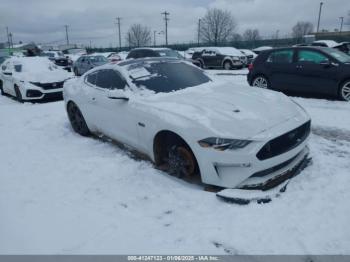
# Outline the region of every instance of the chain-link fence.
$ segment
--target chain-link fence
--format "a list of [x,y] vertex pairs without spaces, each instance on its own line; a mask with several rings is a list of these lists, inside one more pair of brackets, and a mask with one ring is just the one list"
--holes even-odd
[[[230,46],[241,49],[252,49],[263,46],[280,47],[284,47],[302,43],[302,39],[298,38],[280,38],[278,39],[268,39],[252,41],[235,41],[220,43],[216,46]],[[350,32],[346,32],[338,33],[331,32],[329,33],[319,33],[315,35],[315,40],[333,40],[339,42],[350,42]],[[189,43],[183,43],[169,44],[167,47],[175,50],[184,51],[190,48],[196,47],[207,46],[213,46],[209,43],[200,43],[200,44],[193,42]],[[134,47],[122,47],[122,51],[118,48],[93,48],[87,50],[90,52],[109,52],[128,51]],[[160,45],[156,47],[165,47],[164,45]]]

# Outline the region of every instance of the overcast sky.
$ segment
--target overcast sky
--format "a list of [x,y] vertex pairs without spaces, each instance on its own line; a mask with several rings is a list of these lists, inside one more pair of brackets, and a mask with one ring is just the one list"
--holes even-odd
[[[320,0],[58,0],[0,0],[0,42],[6,42],[5,28],[7,25],[14,36],[14,42],[21,41],[25,42],[34,41],[38,43],[65,43],[65,37],[64,24],[69,25],[69,34],[71,42],[87,44],[92,41],[93,46],[117,46],[116,16],[121,16],[122,43],[125,44],[125,37],[128,27],[135,23],[141,23],[158,32],[164,30],[164,23],[161,13],[165,10],[170,11],[169,32],[169,43],[176,43],[196,41],[197,20],[203,16],[208,8],[216,7],[231,11],[238,24],[238,32],[242,33],[247,28],[258,28],[262,36],[267,37],[275,34],[278,29],[280,37],[289,34],[293,25],[298,21],[310,21],[316,26]],[[323,0],[324,4],[321,22],[321,27],[332,31],[340,26],[339,16],[346,16],[350,7],[350,0]],[[164,35],[157,35],[157,43],[164,43]],[[343,29],[350,29],[346,24]]]

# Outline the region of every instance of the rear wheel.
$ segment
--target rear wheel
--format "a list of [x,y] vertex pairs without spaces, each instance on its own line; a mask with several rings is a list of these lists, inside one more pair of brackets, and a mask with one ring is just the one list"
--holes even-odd
[[74,131],[83,136],[88,136],[90,135],[90,131],[88,128],[84,118],[81,112],[77,106],[72,102],[70,102],[67,107],[67,111],[70,122],[74,130]]
[[257,78],[256,76],[252,82],[252,86],[260,88],[267,89],[269,88],[269,83],[268,79],[264,76],[257,76]]
[[23,101],[22,95],[20,91],[18,86],[16,85],[15,84],[14,88],[16,95],[16,97],[17,101],[22,103]]
[[229,61],[225,61],[223,65],[223,68],[226,70],[231,70],[232,68],[233,67],[231,62]]
[[344,101],[350,101],[350,80],[348,80],[344,82],[341,86],[339,92],[339,98]]

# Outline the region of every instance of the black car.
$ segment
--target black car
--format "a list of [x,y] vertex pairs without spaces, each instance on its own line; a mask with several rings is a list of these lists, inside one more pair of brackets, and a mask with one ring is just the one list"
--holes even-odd
[[132,50],[131,50],[126,58],[127,59],[133,59],[151,57],[169,57],[181,59],[185,60],[194,64],[198,66],[200,66],[198,62],[191,59],[187,59],[185,58],[176,51],[169,48],[136,48]]
[[48,59],[55,63],[56,65],[69,72],[71,72],[72,68],[72,62],[69,58],[64,56],[64,54],[60,51],[45,51],[41,53],[41,56],[45,56],[49,58]]
[[350,56],[342,52],[332,48],[320,47],[292,47],[290,48],[281,48],[262,52],[249,67],[249,72],[247,78],[250,85],[262,88],[267,88],[282,91],[291,91],[303,93],[314,93],[330,95],[334,96],[342,100],[350,101]]
[[208,47],[199,52],[195,52],[192,57],[192,60],[198,61],[198,62],[202,68],[222,68],[227,70],[234,69],[240,69],[247,65],[247,57],[235,48],[231,47]]

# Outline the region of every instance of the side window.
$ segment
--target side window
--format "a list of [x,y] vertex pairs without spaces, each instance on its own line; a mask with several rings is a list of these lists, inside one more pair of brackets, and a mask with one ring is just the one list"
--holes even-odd
[[135,50],[131,52],[128,56],[128,58],[134,58],[135,59],[139,57],[138,53],[139,52]]
[[326,57],[326,56],[319,52],[308,50],[302,50],[298,52],[298,62],[305,62],[314,63],[318,64],[322,62],[330,60]]
[[275,51],[270,54],[267,60],[267,62],[272,63],[285,64],[292,63],[293,61],[293,50],[283,50],[279,51]]
[[97,72],[92,72],[94,73],[89,73],[91,74],[87,75],[86,80],[87,82],[93,85],[96,85],[97,79]]
[[108,70],[104,70],[98,71],[98,75],[96,85],[99,87],[106,89],[124,89],[126,84],[124,80],[122,79],[118,73],[111,69],[106,69]]

